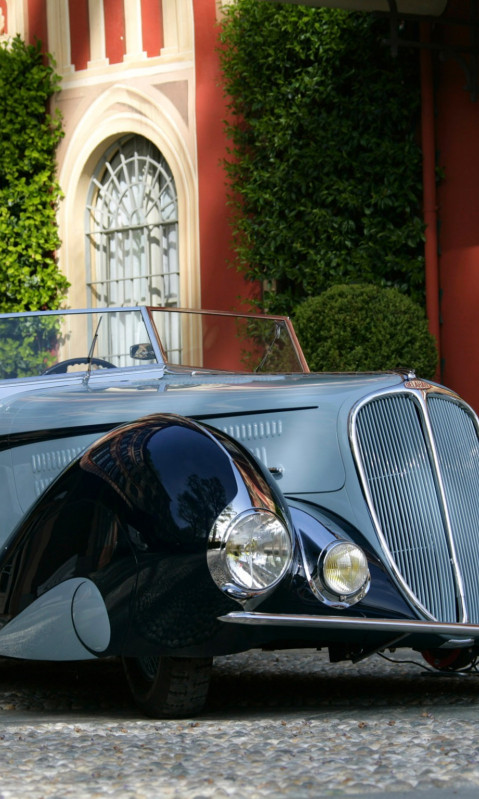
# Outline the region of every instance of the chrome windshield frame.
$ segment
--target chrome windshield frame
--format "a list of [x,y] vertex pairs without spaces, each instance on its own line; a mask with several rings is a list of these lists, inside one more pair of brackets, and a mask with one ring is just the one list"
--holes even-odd
[[[289,317],[264,314],[242,313],[200,309],[190,309],[178,307],[150,306],[113,306],[111,307],[94,307],[78,309],[66,309],[14,312],[10,313],[0,313],[0,321],[4,319],[15,319],[57,317],[73,315],[113,314],[134,312],[140,314],[154,352],[157,363],[154,366],[167,367],[168,362],[153,316],[155,312],[196,315],[205,317],[210,316],[226,317],[239,319],[262,320],[281,323],[287,332],[294,355],[300,368],[295,374],[309,373],[309,369],[291,321]],[[192,369],[202,368],[196,364],[188,364],[183,368]],[[31,379],[27,377],[23,378],[5,378],[8,379]],[[235,368],[227,371],[236,372]],[[282,373],[278,371],[270,374]],[[225,371],[221,368],[216,371]]]
[[[190,309],[182,307],[145,306],[146,311],[150,317],[152,327],[156,332],[156,326],[153,320],[153,313],[160,311],[160,312],[186,314],[201,316],[213,316],[255,320],[277,321],[284,325],[288,333],[292,346],[293,350],[301,369],[297,374],[306,373],[311,373],[290,318],[286,316],[280,315],[260,314],[200,309]],[[199,368],[194,364],[187,364],[188,368]],[[168,363],[164,352],[161,353],[165,363]],[[161,342],[158,334],[157,342],[161,349]]]

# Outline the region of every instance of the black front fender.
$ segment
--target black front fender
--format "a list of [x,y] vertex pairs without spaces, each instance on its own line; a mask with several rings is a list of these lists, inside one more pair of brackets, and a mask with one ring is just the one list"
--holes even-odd
[[[380,549],[374,553],[361,532],[345,520],[307,501],[289,498],[289,503],[296,534],[301,541],[302,561],[302,570],[304,574],[313,572],[322,550],[335,541],[345,540],[356,544],[361,547],[367,557],[371,578],[369,590],[365,597],[351,608],[349,612],[353,615],[362,615],[394,618],[398,617],[415,618],[415,615],[389,573],[381,557]],[[342,615],[344,611],[330,610],[326,607],[326,612]],[[304,599],[307,595],[299,580],[300,589]],[[309,602],[313,606],[317,603],[311,595]],[[313,612],[320,613],[325,611],[317,608]]]
[[[218,514],[234,501],[239,511],[253,506],[276,508],[280,504],[287,515],[281,495],[249,453],[221,433],[184,418],[160,413],[112,430],[89,447],[53,482],[12,535],[0,563],[0,621],[0,653],[29,658],[31,649],[17,642],[27,641],[49,613],[54,598],[56,625],[48,624],[49,633],[35,650],[35,658],[56,659],[78,659],[81,653],[76,645],[53,642],[56,628],[65,642],[79,638],[86,656],[172,652],[200,644],[218,632],[217,617],[238,606],[218,589],[209,575],[206,556],[208,535]],[[9,630],[15,629],[15,648],[8,644]],[[93,635],[95,625],[101,625],[101,635]]]

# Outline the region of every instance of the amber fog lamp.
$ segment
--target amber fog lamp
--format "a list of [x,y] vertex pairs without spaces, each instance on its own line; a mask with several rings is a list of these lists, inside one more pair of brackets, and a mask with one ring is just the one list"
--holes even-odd
[[366,556],[359,547],[349,542],[340,542],[332,545],[321,555],[319,566],[324,586],[332,593],[340,597],[347,597],[363,593],[364,594],[369,583],[370,575]]

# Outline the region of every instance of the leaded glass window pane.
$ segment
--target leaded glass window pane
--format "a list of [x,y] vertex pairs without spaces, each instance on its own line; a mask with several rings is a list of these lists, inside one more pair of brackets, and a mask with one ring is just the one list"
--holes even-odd
[[[90,184],[87,206],[86,234],[87,238],[87,276],[88,304],[93,307],[132,306],[136,305],[179,306],[178,211],[177,193],[171,171],[161,152],[150,142],[142,136],[128,136],[114,144],[100,161]],[[101,335],[109,335],[118,343],[117,356],[120,364],[124,351],[123,342],[127,341],[130,331],[122,330],[102,330]]]

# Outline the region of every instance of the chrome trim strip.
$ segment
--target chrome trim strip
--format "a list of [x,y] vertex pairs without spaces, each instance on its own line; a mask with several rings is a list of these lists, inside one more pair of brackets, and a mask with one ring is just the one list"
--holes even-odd
[[137,306],[141,312],[142,319],[149,337],[151,345],[152,345],[158,364],[166,366],[166,362],[163,356],[160,344],[159,344],[157,331],[153,324],[147,309],[145,306]]
[[467,619],[467,612],[465,606],[463,581],[459,571],[456,552],[451,529],[450,519],[445,496],[444,486],[440,471],[425,398],[428,392],[445,395],[462,407],[463,404],[455,393],[448,389],[438,386],[431,386],[426,389],[412,389],[402,386],[373,392],[356,403],[351,412],[349,422],[349,434],[353,455],[360,478],[361,483],[372,518],[377,535],[388,564],[399,586],[409,599],[413,606],[417,610],[428,619],[434,620],[434,616],[422,604],[403,577],[391,553],[374,508],[374,502],[369,489],[368,482],[362,463],[357,434],[357,420],[359,412],[363,407],[375,399],[392,395],[408,394],[412,396],[420,409],[422,418],[427,432],[427,442],[432,456],[436,480],[438,486],[440,503],[444,519],[446,531],[446,537],[449,548],[458,597],[460,603],[461,623]]
[[465,596],[465,590],[459,566],[450,517],[445,488],[436,445],[426,401],[426,393],[437,393],[432,390],[427,392],[420,391],[420,403],[423,410],[423,416],[428,435],[428,443],[432,455],[437,483],[439,489],[441,506],[444,516],[446,535],[451,557],[451,563],[456,583],[459,615],[460,615],[459,622],[466,622],[468,619],[468,614]]
[[140,311],[146,306],[113,306],[109,307],[94,307],[75,309],[63,309],[40,311],[27,311],[4,313],[0,313],[0,319],[28,317],[34,317],[74,315],[84,314],[86,315],[104,313],[106,314],[122,312],[136,312]]
[[218,618],[218,620],[227,623],[250,625],[276,626],[285,627],[289,626],[325,629],[331,627],[335,630],[363,630],[369,632],[386,632],[408,634],[431,634],[452,637],[458,642],[462,636],[479,641],[479,625],[460,623],[449,623],[403,619],[371,619],[340,616],[319,616],[296,614],[275,614],[250,611],[234,611]]

